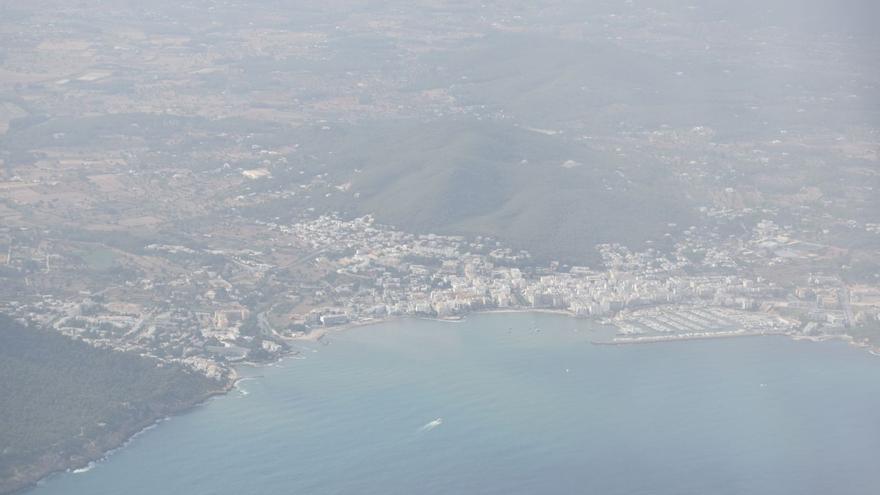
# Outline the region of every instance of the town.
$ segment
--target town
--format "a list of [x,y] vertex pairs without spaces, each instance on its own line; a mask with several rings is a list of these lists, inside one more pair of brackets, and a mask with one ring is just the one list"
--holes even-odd
[[[375,222],[370,216],[346,220],[334,216],[322,216],[287,225],[258,221],[249,226],[256,245],[248,249],[230,249],[221,246],[147,245],[137,263],[176,261],[180,270],[156,270],[151,278],[128,279],[100,290],[80,290],[74,298],[39,292],[40,278],[51,278],[58,255],[45,253],[46,242],[34,247],[10,243],[6,269],[41,264],[25,283],[35,291],[2,301],[0,311],[43,325],[96,346],[136,352],[189,366],[219,380],[227,376],[231,364],[245,360],[268,360],[286,353],[297,339],[324,337],[326,330],[365,324],[393,317],[457,318],[479,310],[552,310],[616,326],[618,336],[608,343],[631,343],[753,335],[783,334],[806,338],[852,337],[851,330],[880,318],[880,287],[845,284],[839,277],[814,274],[793,290],[761,276],[748,276],[750,264],[785,264],[792,252],[806,248],[821,256],[821,250],[789,238],[790,233],[768,221],[760,223],[747,242],[736,242],[729,251],[714,243],[712,255],[697,263],[684,254],[699,244],[694,240],[681,242],[669,257],[651,249],[637,253],[618,245],[599,246],[605,268],[535,264],[526,251],[515,251],[490,238],[410,234]],[[862,337],[856,343],[875,346]]]

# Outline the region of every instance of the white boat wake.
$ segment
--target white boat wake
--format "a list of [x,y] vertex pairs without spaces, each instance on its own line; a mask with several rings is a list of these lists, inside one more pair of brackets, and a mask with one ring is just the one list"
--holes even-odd
[[434,420],[427,423],[420,428],[420,431],[429,431],[434,429],[441,425],[443,422],[442,418],[438,418]]

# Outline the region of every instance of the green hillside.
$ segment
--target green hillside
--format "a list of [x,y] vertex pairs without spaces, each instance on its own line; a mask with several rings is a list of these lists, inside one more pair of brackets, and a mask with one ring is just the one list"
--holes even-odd
[[0,493],[11,491],[54,471],[84,464],[158,419],[194,405],[223,386],[200,375],[174,367],[161,367],[153,360],[134,355],[98,349],[50,331],[25,327],[4,316],[0,318],[0,398]]

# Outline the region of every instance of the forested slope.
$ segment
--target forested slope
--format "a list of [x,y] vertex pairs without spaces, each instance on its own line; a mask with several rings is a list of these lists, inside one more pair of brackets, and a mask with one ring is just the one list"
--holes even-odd
[[35,481],[53,471],[83,465],[122,443],[131,435],[160,418],[196,404],[225,386],[203,376],[170,366],[159,366],[157,361],[136,355],[99,349],[48,330],[26,327],[0,314],[0,468],[0,494]]

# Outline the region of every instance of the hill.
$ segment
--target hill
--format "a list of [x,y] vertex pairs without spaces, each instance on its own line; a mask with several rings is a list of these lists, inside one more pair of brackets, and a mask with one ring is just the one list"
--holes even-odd
[[265,187],[302,180],[299,171],[305,169],[311,174],[328,174],[328,183],[349,185],[344,192],[310,195],[271,205],[272,211],[252,211],[256,217],[271,217],[308,206],[352,215],[374,214],[378,221],[411,231],[471,235],[488,235],[530,251],[541,260],[556,259],[579,264],[596,260],[595,244],[609,242],[635,244],[662,237],[672,223],[683,226],[694,220],[692,204],[671,185],[672,180],[656,168],[593,149],[571,137],[494,121],[463,118],[429,122],[401,122],[337,129],[330,133],[304,133],[296,138],[305,144],[301,155],[315,157],[291,167],[289,176],[276,169],[276,180]]

